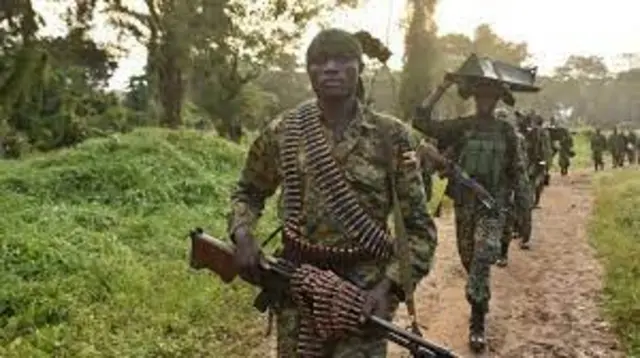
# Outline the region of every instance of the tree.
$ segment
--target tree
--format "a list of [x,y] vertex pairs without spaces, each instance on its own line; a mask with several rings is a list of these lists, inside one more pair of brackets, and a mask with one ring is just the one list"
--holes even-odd
[[437,29],[434,18],[435,8],[437,0],[413,0],[408,2],[410,15],[409,25],[405,37],[405,54],[399,98],[403,118],[410,118],[416,108],[433,88],[438,64],[438,53],[436,47],[437,38],[436,33]]
[[[353,0],[322,1],[280,0],[265,2],[248,2],[228,0],[196,0],[190,1],[168,0],[145,0],[146,13],[135,11],[131,3],[124,0],[111,0],[112,21],[116,26],[137,39],[146,46],[148,51],[147,76],[151,90],[151,98],[157,98],[162,108],[162,123],[170,127],[181,126],[181,113],[186,94],[190,90],[194,95],[194,101],[213,116],[222,119],[221,134],[228,136],[237,132],[237,123],[232,105],[244,86],[257,77],[262,70],[279,57],[281,53],[290,51],[291,43],[300,37],[307,23],[332,5],[353,4]],[[195,71],[198,75],[190,76]]]
[[475,31],[472,47],[472,51],[479,55],[489,56],[493,59],[502,61],[516,65],[519,65],[529,57],[528,47],[525,42],[520,43],[516,43],[505,40],[498,36],[488,24],[480,24]]
[[588,56],[570,55],[563,66],[556,67],[554,76],[562,80],[575,79],[584,81],[587,80],[602,80],[610,73],[602,57],[596,56]]

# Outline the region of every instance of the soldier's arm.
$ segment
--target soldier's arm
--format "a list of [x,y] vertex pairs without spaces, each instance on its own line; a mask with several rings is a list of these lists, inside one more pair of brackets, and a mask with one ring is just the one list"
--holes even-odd
[[276,134],[276,127],[280,121],[274,121],[263,130],[250,146],[247,156],[236,187],[231,196],[231,209],[228,222],[228,232],[231,237],[239,227],[253,231],[264,208],[266,200],[274,194],[281,181],[278,169],[279,159],[278,144]]
[[408,260],[411,273],[413,288],[430,270],[437,243],[437,234],[435,224],[427,211],[425,190],[420,169],[415,161],[401,161],[402,154],[411,151],[407,130],[398,130],[395,136],[396,144],[394,152],[398,159],[394,175],[396,179],[396,192],[398,196],[398,205],[401,211],[410,251],[410,258],[394,257],[386,272],[388,278],[399,286],[403,288],[399,260],[403,259]]

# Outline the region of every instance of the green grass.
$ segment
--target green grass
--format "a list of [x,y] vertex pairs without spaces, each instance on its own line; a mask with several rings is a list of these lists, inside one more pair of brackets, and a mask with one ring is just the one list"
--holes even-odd
[[584,130],[579,130],[573,138],[574,142],[574,151],[576,152],[576,156],[572,159],[571,168],[591,168],[593,165],[591,158],[590,140],[590,136],[588,131]]
[[[207,273],[190,271],[186,260],[189,244],[186,235],[191,227],[203,226],[214,235],[224,236],[228,197],[243,160],[244,149],[206,134],[145,129],[123,136],[88,141],[72,149],[34,157],[18,162],[0,162],[0,210],[2,217],[0,228],[0,357],[77,356],[150,357],[204,356],[216,351],[216,356],[244,356],[252,344],[259,344],[263,331],[251,302],[254,291],[245,285],[225,285]],[[262,220],[261,233],[266,234],[274,225],[273,210]]]
[[590,231],[593,243],[597,250],[606,269],[605,294],[606,298],[606,312],[627,349],[628,355],[632,357],[640,357],[640,172],[635,171],[619,171],[603,174],[597,178],[596,207],[590,225]]

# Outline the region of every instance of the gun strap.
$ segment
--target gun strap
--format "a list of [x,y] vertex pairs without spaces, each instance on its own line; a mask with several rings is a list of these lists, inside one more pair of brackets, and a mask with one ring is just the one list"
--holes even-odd
[[[398,257],[402,289],[404,294],[406,307],[411,320],[411,325],[410,329],[417,335],[422,336],[418,323],[414,297],[414,289],[411,265],[411,255],[409,241],[405,226],[397,191],[396,171],[399,167],[397,163],[398,158],[394,150],[394,138],[391,136],[387,136],[386,146],[387,152],[387,158],[389,165],[389,181],[392,198],[392,206],[395,241],[395,247]],[[411,148],[406,148],[399,143],[400,152],[411,151]]]
[[[298,252],[323,253],[314,256],[361,258],[365,255],[371,258],[385,260],[391,256],[393,248],[391,239],[385,228],[371,218],[361,205],[332,155],[320,121],[320,111],[315,100],[303,104],[285,118],[285,132],[280,154],[283,174],[284,230],[285,254],[288,247]],[[299,168],[299,151],[302,144],[305,154],[305,158],[314,182],[324,199],[329,213],[335,220],[343,225],[345,236],[354,241],[353,245],[346,247],[328,247],[301,240],[302,234],[302,181]]]

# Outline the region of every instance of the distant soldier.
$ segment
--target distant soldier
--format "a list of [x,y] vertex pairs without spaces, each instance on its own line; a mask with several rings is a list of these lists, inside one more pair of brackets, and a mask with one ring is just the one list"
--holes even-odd
[[624,155],[626,151],[626,141],[623,135],[619,133],[617,127],[614,127],[613,132],[607,141],[609,145],[609,150],[612,156],[613,167],[615,168],[624,166]]
[[571,158],[575,157],[575,153],[573,149],[573,139],[571,133],[567,128],[563,127],[556,127],[555,131],[557,134],[559,145],[559,161],[560,171],[562,176],[566,176],[571,163]]
[[601,132],[600,128],[596,128],[595,133],[591,136],[590,143],[591,150],[592,154],[592,159],[594,163],[594,167],[595,171],[604,170],[603,152],[607,150],[607,140],[605,136]]
[[626,154],[629,164],[632,165],[636,163],[636,155],[637,137],[634,131],[632,130],[628,130],[625,136],[626,142]]
[[550,133],[552,146],[551,148],[552,150],[550,165],[552,164],[555,159],[556,154],[558,154],[560,150],[558,131],[557,132],[558,127],[556,118],[555,117],[550,117],[548,129]]
[[[640,164],[640,136],[636,136],[636,156],[637,163]],[[634,132],[635,134],[635,131]]]
[[528,148],[527,156],[529,160],[529,174],[531,185],[534,191],[534,206],[539,208],[539,203],[544,187],[549,185],[549,167],[551,162],[552,150],[551,140],[547,129],[543,127],[544,119],[533,111],[529,118],[529,127],[524,135],[527,140]]

